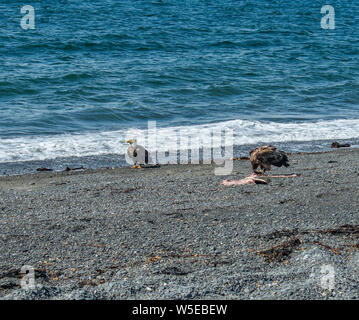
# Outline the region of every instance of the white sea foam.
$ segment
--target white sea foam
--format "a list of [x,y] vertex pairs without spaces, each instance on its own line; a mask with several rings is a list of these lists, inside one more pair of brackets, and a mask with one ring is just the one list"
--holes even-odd
[[[233,140],[235,145],[241,145],[265,143],[324,140],[334,140],[359,138],[359,119],[352,120],[337,120],[310,122],[296,122],[285,123],[243,120],[235,120],[210,124],[191,126],[181,126],[156,129],[156,135],[157,143],[153,143],[153,135],[149,136],[150,146],[155,146],[157,150],[163,151],[187,148],[187,137],[198,139],[201,147],[218,147],[221,139],[212,139],[216,142],[211,143],[211,132],[217,133],[227,129],[233,130],[234,135]],[[6,138],[0,139],[0,162],[7,162],[51,159],[59,157],[84,156],[109,154],[113,153],[124,154],[127,147],[124,139],[135,137],[141,143],[146,145],[148,131],[132,128],[125,130],[102,132],[95,132],[76,134],[65,134],[49,136],[41,136]]]

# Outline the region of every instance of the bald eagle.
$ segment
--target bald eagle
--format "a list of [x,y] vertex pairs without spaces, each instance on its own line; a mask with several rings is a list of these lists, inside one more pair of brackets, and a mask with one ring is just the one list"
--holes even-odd
[[141,165],[146,164],[148,164],[152,162],[149,152],[142,146],[137,144],[137,140],[135,139],[126,140],[126,143],[129,143],[130,145],[127,150],[127,152],[128,156],[132,159],[133,163],[132,169],[133,168],[141,168]]
[[250,159],[252,166],[253,172],[257,174],[259,173],[257,170],[258,166],[260,166],[262,175],[267,170],[271,170],[271,165],[279,167],[283,166],[288,167],[289,165],[288,158],[286,154],[282,151],[277,151],[276,147],[270,145],[266,146],[262,146],[250,151]]

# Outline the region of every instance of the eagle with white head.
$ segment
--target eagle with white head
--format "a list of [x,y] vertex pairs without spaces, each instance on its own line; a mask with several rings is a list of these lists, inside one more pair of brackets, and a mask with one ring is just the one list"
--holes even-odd
[[141,165],[148,164],[152,162],[152,160],[148,151],[142,146],[137,144],[137,141],[134,137],[133,139],[129,139],[125,141],[131,145],[127,148],[127,152],[128,156],[132,159],[133,163],[132,169],[133,168],[141,168]]

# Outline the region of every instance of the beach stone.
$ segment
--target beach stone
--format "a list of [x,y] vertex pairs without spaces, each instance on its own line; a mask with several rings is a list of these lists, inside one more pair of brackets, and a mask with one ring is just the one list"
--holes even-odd
[[[276,177],[267,185],[247,185],[225,188],[220,185],[222,179],[237,179],[249,175],[251,168],[248,160],[234,161],[234,171],[242,174],[225,177],[214,175],[214,165],[165,165],[155,169],[135,170],[124,168],[61,172],[43,172],[30,175],[8,176],[0,177],[0,197],[4,203],[0,208],[1,239],[0,262],[0,299],[232,299],[343,299],[358,298],[359,278],[359,226],[357,219],[359,212],[359,188],[355,172],[359,172],[359,151],[342,149],[327,153],[290,155],[291,167],[272,170],[274,175],[296,173],[302,175],[283,181]],[[34,266],[36,287],[32,290],[21,289],[19,271],[23,265]],[[323,266],[332,266],[334,271],[334,290],[323,289]],[[36,182],[29,192],[28,187],[30,182]],[[329,159],[338,161],[328,164]]]

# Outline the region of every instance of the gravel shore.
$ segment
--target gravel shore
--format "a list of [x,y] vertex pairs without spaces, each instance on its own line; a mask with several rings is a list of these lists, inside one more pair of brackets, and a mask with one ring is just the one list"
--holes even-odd
[[[215,176],[214,165],[164,165],[159,168],[136,169],[119,168],[41,173],[0,177],[0,299],[334,299],[359,299],[359,149],[344,149],[330,152],[293,154],[289,156],[291,166],[287,168],[274,168],[271,173],[297,173],[295,178],[274,178],[266,185],[250,185],[227,187],[221,185],[222,179],[240,179],[251,173],[250,161],[246,160],[234,161],[234,170],[230,176]],[[35,289],[20,288],[21,269],[25,264],[35,268]]]

